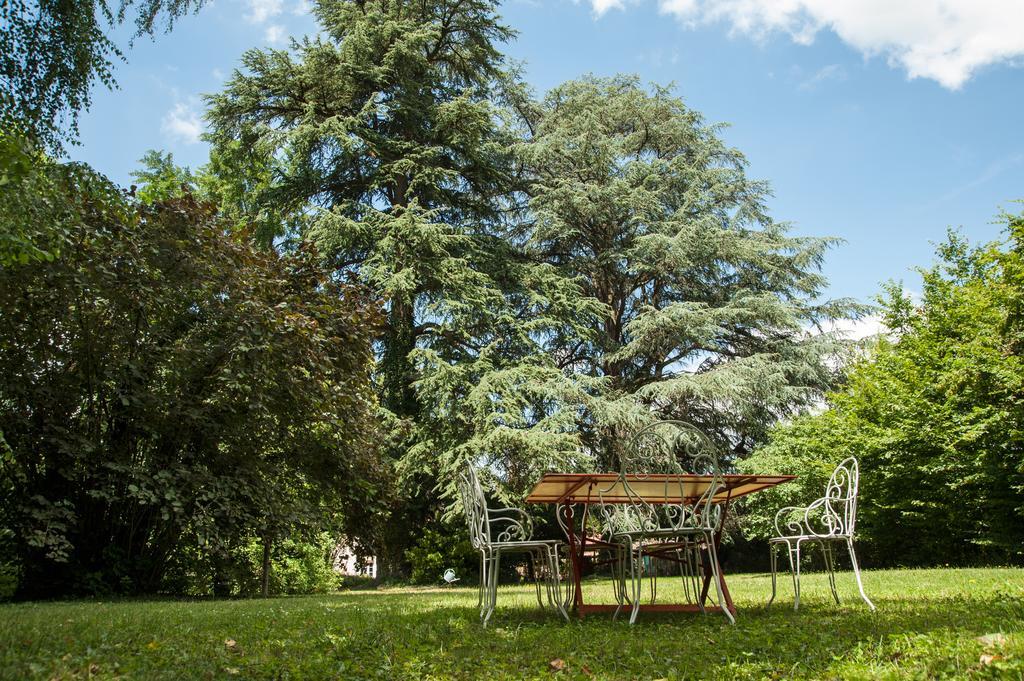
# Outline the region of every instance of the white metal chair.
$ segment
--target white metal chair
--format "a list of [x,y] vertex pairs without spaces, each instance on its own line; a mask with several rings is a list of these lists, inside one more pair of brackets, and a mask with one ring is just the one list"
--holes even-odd
[[489,508],[475,469],[471,464],[460,478],[460,489],[472,545],[480,552],[481,560],[480,581],[478,605],[483,626],[487,625],[495,609],[500,561],[503,554],[528,553],[533,563],[538,604],[544,608],[540,582],[544,582],[548,604],[568,620],[568,616],[560,593],[559,548],[562,542],[558,540],[541,540],[532,538],[532,521],[528,513],[518,508]]
[[805,507],[784,507],[777,512],[774,522],[777,536],[770,539],[770,551],[772,578],[772,596],[768,603],[769,607],[776,596],[777,550],[784,545],[787,549],[795,596],[794,610],[798,610],[800,599],[800,561],[802,544],[815,543],[820,544],[828,573],[831,591],[836,603],[840,602],[836,588],[834,571],[835,559],[832,545],[835,541],[845,543],[852,563],[852,567],[861,596],[872,611],[876,608],[865,593],[853,544],[856,519],[859,472],[858,462],[853,456],[841,462],[833,472],[826,488],[825,495]]
[[[679,563],[687,597],[691,594],[703,612],[703,600],[698,585],[701,575],[701,551],[706,552],[709,570],[715,586],[718,604],[731,623],[736,621],[724,602],[715,538],[722,520],[721,508],[712,501],[724,484],[715,447],[707,437],[692,425],[679,421],[661,421],[641,429],[630,441],[620,456],[621,464],[619,476],[609,487],[597,490],[607,541],[620,547],[616,578],[619,584],[616,590],[618,605],[615,618],[628,603],[631,607],[630,624],[635,623],[640,609],[644,571],[650,571],[654,559],[674,557]],[[661,488],[665,500],[686,498],[685,486],[680,478],[661,477],[656,474],[681,474],[686,472],[711,476],[711,483],[698,499],[685,503],[651,503],[650,487]],[[648,490],[645,498],[635,490],[629,476],[639,485],[642,481]],[[655,594],[656,579],[651,579],[652,599]],[[624,495],[628,502],[610,501]],[[628,570],[629,589],[625,588]]]

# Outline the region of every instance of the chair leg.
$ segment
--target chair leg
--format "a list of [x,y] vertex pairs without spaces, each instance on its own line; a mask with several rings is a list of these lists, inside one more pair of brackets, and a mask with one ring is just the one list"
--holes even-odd
[[722,579],[716,549],[713,537],[707,537],[709,557],[711,563],[712,577],[715,585],[718,604],[721,609],[731,624],[735,624],[735,618],[728,608],[723,596]]
[[490,579],[489,575],[490,561],[489,557],[482,551],[481,554],[481,576],[479,600],[480,600],[479,616],[482,622],[485,615],[489,602],[489,585]]
[[555,585],[554,575],[556,574],[554,563],[552,559],[552,547],[547,547],[538,553],[538,559],[543,559],[544,575],[544,582],[547,604],[557,611],[560,607],[556,605],[556,600]]
[[491,568],[492,556],[485,556],[484,561],[484,566],[482,585],[482,603],[479,615],[483,623],[490,608],[491,597],[490,592]]
[[772,595],[768,602],[766,607],[770,607],[777,595],[777,553],[779,545],[778,543],[770,543],[769,547],[770,555],[771,578],[772,586]]
[[[563,603],[563,610],[568,611],[574,601],[575,595],[575,584],[573,562],[573,557],[567,553],[566,560],[567,575],[566,584],[566,594]],[[565,551],[571,552],[571,548],[567,543]],[[556,554],[556,561],[560,559]]]
[[692,543],[691,554],[693,562],[690,575],[693,593],[701,614],[706,615],[704,600],[701,596],[702,588],[702,575],[704,574],[703,561],[701,555],[701,549],[699,540]]
[[622,546],[617,546],[615,550],[616,553],[613,565],[615,566],[615,577],[613,581],[615,587],[617,606],[612,618],[614,621],[618,617],[626,602],[630,602],[626,592],[626,549]]
[[551,596],[552,603],[557,611],[569,622],[569,616],[562,600],[560,591],[561,587],[561,578],[559,565],[558,546],[552,546],[548,551],[549,571],[548,571],[550,587],[549,592]]
[[642,588],[644,572],[643,554],[642,547],[638,546],[634,547],[631,543],[630,549],[631,593],[633,598],[632,607],[629,623],[631,625],[635,624],[640,609],[642,594]]
[[691,569],[689,558],[689,549],[681,549],[677,548],[675,551],[676,559],[679,565],[680,575],[684,591],[684,597],[687,603],[692,603],[689,574]]
[[545,569],[545,577],[544,581],[546,594],[548,605],[557,610],[559,606],[556,605],[555,583],[554,579],[555,571],[554,564],[551,555],[551,548],[549,547],[541,554],[544,559]]
[[483,626],[486,627],[495,609],[496,603],[498,575],[500,571],[500,551],[493,556],[489,570],[488,599],[488,605],[483,620]]
[[853,545],[852,538],[847,539],[847,544],[854,573],[861,596],[872,611],[876,610],[875,606],[867,596],[864,590],[862,582],[859,568]]
[[652,556],[648,556],[647,560],[649,565],[648,575],[650,591],[651,591],[650,600],[650,604],[655,604],[657,596],[657,571],[658,571],[656,559]]
[[834,570],[834,557],[831,544],[827,541],[820,542],[827,570],[828,570],[829,583],[832,594],[836,603],[840,605],[840,598],[837,591],[836,586]]
[[794,611],[798,610],[800,595],[800,540],[796,540],[795,545],[787,541],[787,545],[789,558],[791,575],[794,587]]
[[530,557],[534,578],[534,584],[538,606],[543,609],[544,605],[541,590],[541,576],[539,556],[540,550],[536,551],[530,552]]
[[478,590],[478,601],[477,608],[480,609],[483,607],[485,587],[487,576],[485,556],[483,550],[479,553],[481,558],[480,563],[480,578]]

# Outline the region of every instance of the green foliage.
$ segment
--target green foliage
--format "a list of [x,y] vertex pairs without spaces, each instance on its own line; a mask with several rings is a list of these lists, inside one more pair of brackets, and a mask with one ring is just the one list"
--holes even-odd
[[[0,601],[8,600],[14,596],[17,590],[20,579],[20,570],[18,564],[11,558],[14,554],[14,533],[6,527],[0,527],[0,555],[5,557],[0,559]],[[0,447],[3,446],[1,434],[0,436]]]
[[[25,593],[50,596],[71,591],[154,592],[175,562],[190,559],[216,573],[226,571],[231,550],[252,535],[277,540],[321,529],[346,497],[372,495],[374,472],[370,370],[374,311],[362,289],[329,276],[308,249],[284,257],[230,237],[210,206],[190,196],[136,205],[97,174],[80,167],[62,187],[61,223],[29,222],[39,232],[60,235],[55,258],[0,270],[0,347],[0,430],[10,448],[0,462],[0,526],[12,530]],[[339,523],[358,523],[375,510],[371,503],[352,508]]]
[[437,528],[429,527],[424,529],[414,547],[408,550],[406,555],[411,567],[411,581],[416,584],[436,585],[441,584],[443,572],[451,567],[464,585],[478,577],[480,556],[473,548],[463,527],[442,527]]
[[819,415],[804,417],[773,432],[772,442],[745,462],[744,470],[812,473],[798,485],[780,487],[778,492],[750,498],[751,532],[765,537],[769,507],[785,496],[809,501],[821,494],[824,472],[847,455],[858,456],[862,477],[858,530],[874,562],[915,564],[1020,560],[1024,543],[1024,431],[1021,303],[1024,289],[1024,223],[1020,217],[1007,216],[1009,239],[974,248],[954,233],[938,248],[939,264],[923,273],[924,285],[921,302],[916,304],[896,285],[887,286],[882,302],[885,322],[894,332],[893,338],[880,340],[865,357],[850,367],[843,389],[829,395],[829,410]]
[[[385,590],[302,597],[243,600],[88,602],[0,605],[0,678],[35,680],[112,675],[130,678],[373,679],[619,680],[624,679],[1018,679],[1024,671],[1024,575],[1019,569],[867,571],[864,584],[879,608],[872,613],[861,603],[850,572],[836,575],[843,605],[833,604],[824,574],[804,574],[800,611],[793,612],[785,589],[770,610],[763,607],[771,590],[768,575],[735,575],[728,580],[739,610],[738,623],[731,627],[721,616],[678,613],[643,615],[634,628],[601,615],[566,624],[538,607],[532,585],[502,587],[491,627],[479,627],[476,588]],[[680,580],[662,579],[657,600],[666,604],[682,597]],[[588,600],[600,595],[612,601],[609,581],[586,582]],[[552,660],[564,660],[565,670],[552,673]]]
[[[339,577],[333,570],[330,557],[335,542],[329,533],[321,533],[306,540],[284,539],[275,546],[271,563],[269,594],[296,594],[325,593],[338,589]],[[244,575],[239,586],[239,593],[243,595],[258,595],[261,590],[263,543],[254,537],[237,552]]]
[[205,0],[103,0],[73,1],[51,0],[6,0],[0,4],[0,110],[0,128],[24,130],[32,140],[51,152],[58,152],[64,143],[76,141],[78,114],[89,107],[91,87],[98,81],[108,88],[114,87],[113,62],[124,58],[122,52],[109,36],[109,32],[122,23],[134,12],[135,36],[153,35],[163,15],[168,31],[176,18],[199,9]]
[[195,185],[195,178],[188,168],[175,165],[172,153],[150,150],[139,161],[142,167],[131,173],[131,177],[139,185],[134,193],[141,202],[149,204],[182,197],[193,192]]
[[67,202],[67,193],[77,186],[91,185],[98,190],[90,173],[80,166],[72,164],[63,165],[55,163],[40,152],[25,135],[17,133],[14,127],[0,127],[0,267],[8,267],[53,259],[59,252],[70,226],[76,218],[76,209]]

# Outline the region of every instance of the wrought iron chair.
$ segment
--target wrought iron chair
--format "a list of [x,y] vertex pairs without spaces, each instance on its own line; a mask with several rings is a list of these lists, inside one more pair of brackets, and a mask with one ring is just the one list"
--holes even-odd
[[527,512],[517,508],[489,508],[475,468],[471,464],[460,478],[460,490],[473,547],[480,552],[481,564],[478,606],[483,626],[487,625],[495,609],[500,561],[503,554],[528,553],[533,564],[538,605],[544,607],[540,582],[544,582],[548,604],[569,620],[560,594],[559,549],[562,542],[558,540],[540,540],[532,538],[532,520]]
[[772,578],[772,596],[768,603],[769,607],[776,596],[777,551],[784,544],[787,548],[795,595],[794,610],[798,610],[800,599],[800,561],[802,544],[815,543],[820,544],[828,574],[831,591],[836,603],[840,602],[836,587],[834,571],[835,561],[832,543],[843,542],[847,547],[860,595],[873,612],[876,608],[865,593],[853,544],[856,517],[859,476],[858,462],[853,456],[841,462],[833,472],[826,487],[825,495],[805,507],[784,507],[777,512],[774,522],[777,536],[770,539],[770,551]]
[[[632,438],[620,456],[620,472],[615,482],[605,488],[596,490],[607,542],[619,546],[617,573],[617,617],[626,605],[631,606],[630,623],[635,623],[641,604],[643,579],[654,559],[669,559],[679,563],[687,598],[692,597],[703,613],[703,600],[699,582],[703,567],[709,571],[715,586],[718,604],[732,624],[735,618],[725,605],[715,542],[722,520],[721,508],[712,502],[723,485],[716,448],[708,438],[692,425],[679,421],[662,421],[643,428]],[[686,472],[711,476],[711,482],[698,498],[682,502],[668,500],[688,499],[685,483],[679,478],[662,477],[657,474],[682,474]],[[653,496],[663,495],[665,503],[651,503],[652,490],[657,490]],[[651,579],[651,597],[656,597],[656,580]],[[707,565],[702,565],[701,552],[707,554]],[[634,486],[647,488],[642,496]]]
[[[570,542],[578,540],[582,535],[586,535],[584,554],[590,556],[592,565],[611,565],[614,577],[612,581],[614,597],[618,603],[631,603],[624,590],[620,588],[619,569],[621,561],[621,545],[606,541],[604,531],[594,532],[590,525],[590,506],[586,504],[578,505],[559,505],[556,509],[556,519]],[[569,570],[564,600],[565,608],[569,609],[574,601],[576,584],[572,573],[573,565],[570,553],[574,549],[568,544],[562,544],[566,549],[565,560]],[[656,574],[649,573],[652,586],[651,603],[655,601],[656,585]],[[575,528],[570,529],[567,519],[567,513],[573,513]],[[574,533],[578,539],[573,539]]]

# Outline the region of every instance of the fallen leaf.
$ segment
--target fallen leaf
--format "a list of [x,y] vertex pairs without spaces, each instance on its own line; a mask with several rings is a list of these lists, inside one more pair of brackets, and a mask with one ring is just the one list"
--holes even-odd
[[226,669],[225,667],[225,672],[230,675],[237,675],[241,672],[239,668],[231,667],[227,667]]
[[90,663],[88,670],[90,675],[95,675],[99,673],[100,669],[99,665],[95,663]]
[[565,661],[559,658],[555,658],[549,662],[549,669],[552,671],[563,671],[566,667]]
[[581,668],[581,672],[585,675],[588,676],[592,676],[592,672],[588,665],[584,664]]
[[230,649],[234,649],[237,645],[235,640],[233,639],[225,639],[224,643],[226,647]]
[[1001,646],[1005,644],[1006,638],[1004,634],[1000,633],[994,633],[988,634],[976,638],[976,640],[986,646]]
[[993,662],[1004,659],[1002,658],[1004,657],[1000,655],[984,654],[980,656],[979,661],[982,665],[987,666],[991,665]]

